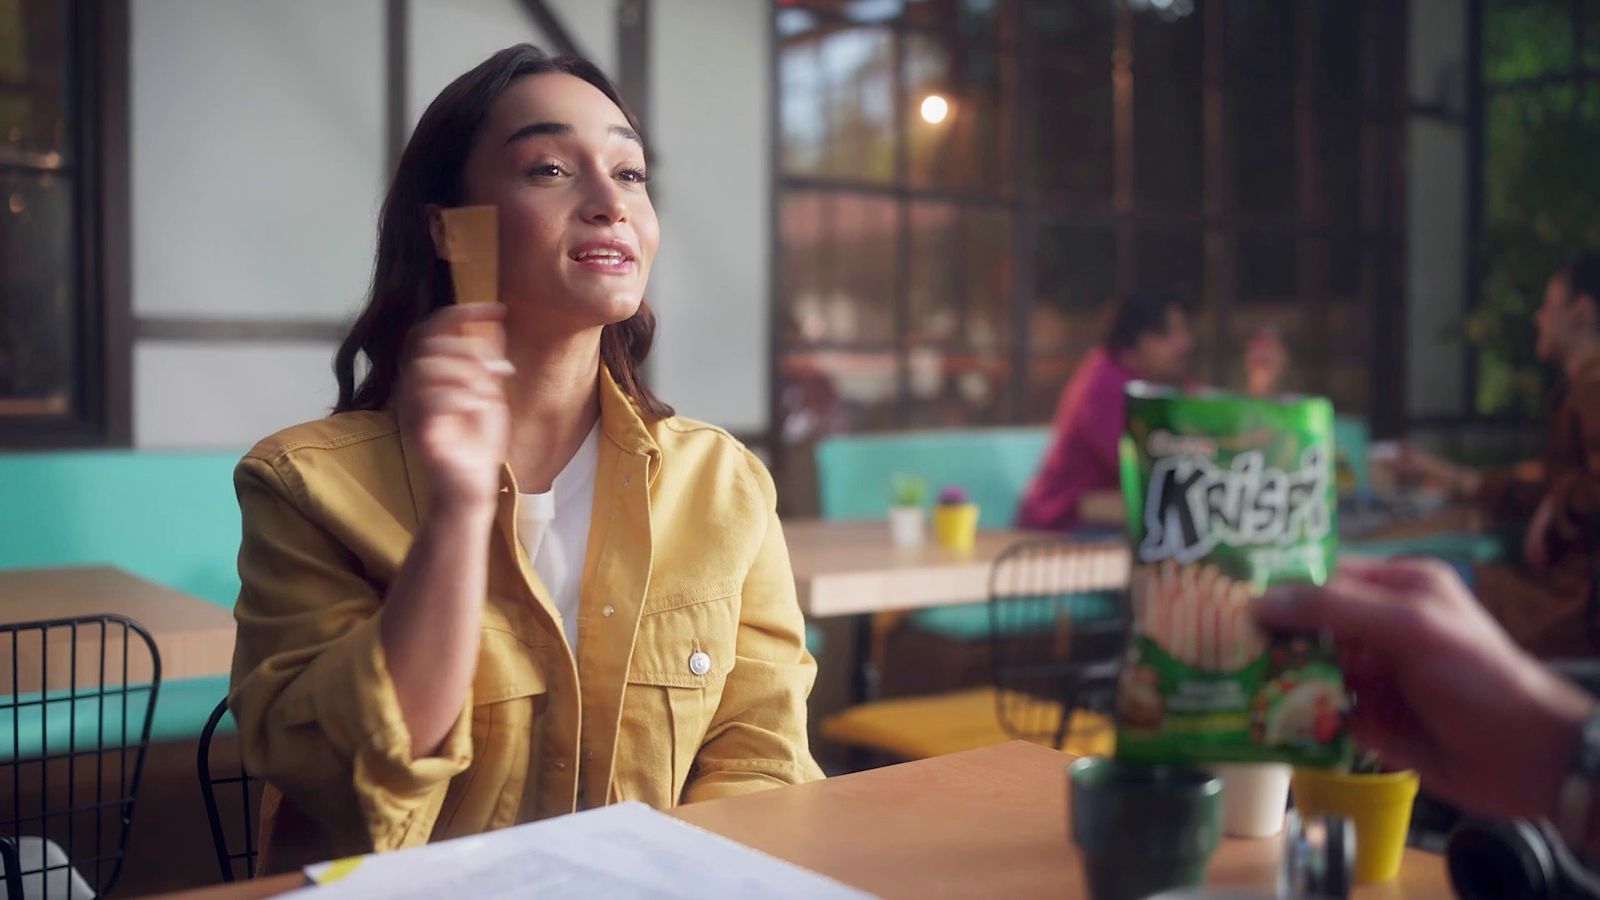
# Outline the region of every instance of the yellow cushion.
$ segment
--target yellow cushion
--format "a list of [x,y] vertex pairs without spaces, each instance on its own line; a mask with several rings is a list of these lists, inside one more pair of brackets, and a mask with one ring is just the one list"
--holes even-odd
[[[997,713],[995,688],[987,687],[943,694],[876,701],[858,705],[822,720],[821,735],[835,742],[874,749],[906,759],[923,759],[992,745],[1015,739],[1002,726]],[[1108,716],[1078,709],[1072,716],[1064,751],[1077,755],[1107,755],[1114,750],[1114,729]]]

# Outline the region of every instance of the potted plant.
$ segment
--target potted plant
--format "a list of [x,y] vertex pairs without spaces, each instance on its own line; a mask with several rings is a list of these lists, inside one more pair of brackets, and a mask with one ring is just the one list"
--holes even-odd
[[1362,884],[1391,880],[1398,874],[1403,855],[1413,804],[1420,783],[1415,771],[1384,771],[1375,754],[1360,754],[1350,772],[1304,768],[1294,769],[1291,788],[1294,804],[1303,817],[1326,812],[1345,817],[1352,822],[1356,837],[1356,854],[1353,874],[1355,883]]
[[912,548],[921,546],[924,542],[925,524],[923,507],[927,492],[926,484],[921,477],[896,473],[892,478],[888,515],[891,540],[895,547]]
[[937,542],[944,548],[961,551],[970,550],[974,544],[979,510],[978,504],[972,502],[966,491],[959,486],[949,485],[940,491],[933,513],[934,530]]

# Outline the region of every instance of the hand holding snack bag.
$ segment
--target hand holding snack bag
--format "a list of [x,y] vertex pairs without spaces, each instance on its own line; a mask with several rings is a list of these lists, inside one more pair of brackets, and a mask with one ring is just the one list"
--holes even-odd
[[1133,557],[1130,596],[1134,627],[1118,689],[1118,757],[1132,760],[1186,762],[1289,762],[1297,765],[1336,766],[1348,762],[1350,748],[1344,722],[1348,699],[1332,645],[1316,638],[1267,635],[1254,623],[1249,604],[1271,584],[1296,581],[1322,585],[1333,569],[1336,547],[1331,405],[1323,398],[1258,399],[1212,391],[1182,392],[1135,382],[1127,388],[1127,431],[1121,445],[1122,478]]

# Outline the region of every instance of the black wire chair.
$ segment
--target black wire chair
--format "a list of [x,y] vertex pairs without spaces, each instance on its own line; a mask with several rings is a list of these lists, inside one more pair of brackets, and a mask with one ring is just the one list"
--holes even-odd
[[0,739],[0,797],[0,842],[7,898],[99,896],[112,888],[121,872],[160,685],[161,663],[155,643],[143,626],[123,616],[108,614],[0,625],[0,729],[10,728],[9,740]]
[[[253,878],[255,874],[257,839],[256,829],[263,781],[249,774],[244,767],[242,758],[234,757],[219,762],[230,770],[237,768],[237,774],[213,775],[212,752],[214,734],[224,717],[231,715],[225,697],[211,713],[200,736],[197,753],[197,772],[219,871],[224,882],[232,882],[241,878]],[[237,816],[231,815],[225,818],[242,823],[237,843],[231,840],[219,800],[220,789],[238,785],[236,801],[230,789],[226,803],[238,802]]]
[[997,711],[1003,728],[1014,737],[1063,748],[1070,732],[1073,712],[1081,708],[1104,712],[1110,710],[1129,628],[1125,592],[1095,590],[1091,586],[1107,583],[1109,574],[1101,569],[1114,563],[1097,546],[1056,538],[1040,538],[1014,544],[997,558],[990,572],[990,631]]

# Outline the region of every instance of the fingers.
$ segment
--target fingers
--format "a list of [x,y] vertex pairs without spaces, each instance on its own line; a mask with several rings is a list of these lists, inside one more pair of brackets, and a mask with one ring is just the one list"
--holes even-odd
[[503,401],[503,387],[504,375],[492,365],[492,361],[469,356],[427,356],[413,361],[408,376],[419,394],[444,389],[462,391],[488,400]]
[[499,303],[456,304],[442,308],[429,315],[415,330],[413,339],[419,344],[434,337],[447,336],[465,337],[483,342],[490,357],[503,359],[505,355],[505,342],[503,324],[506,314],[506,307]]
[[[1391,573],[1377,569],[1374,564],[1363,562],[1353,567],[1345,566],[1323,587],[1286,584],[1269,589],[1253,606],[1257,620],[1267,629],[1296,632],[1327,631],[1338,640],[1350,640],[1381,646],[1412,639],[1422,626],[1416,602],[1407,599],[1415,592],[1383,582],[1385,578],[1405,579],[1432,578],[1411,572]],[[1412,564],[1392,562],[1378,565],[1407,567]]]
[[458,304],[432,313],[414,332],[409,356],[414,359],[436,356],[453,356],[476,357],[492,372],[503,377],[514,373],[514,368],[506,358],[503,321],[507,310],[500,303]]
[[425,337],[418,341],[413,349],[413,356],[417,359],[446,358],[480,362],[488,371],[501,376],[512,374],[515,370],[511,363],[496,352],[491,343],[472,336],[459,336],[450,334]]

